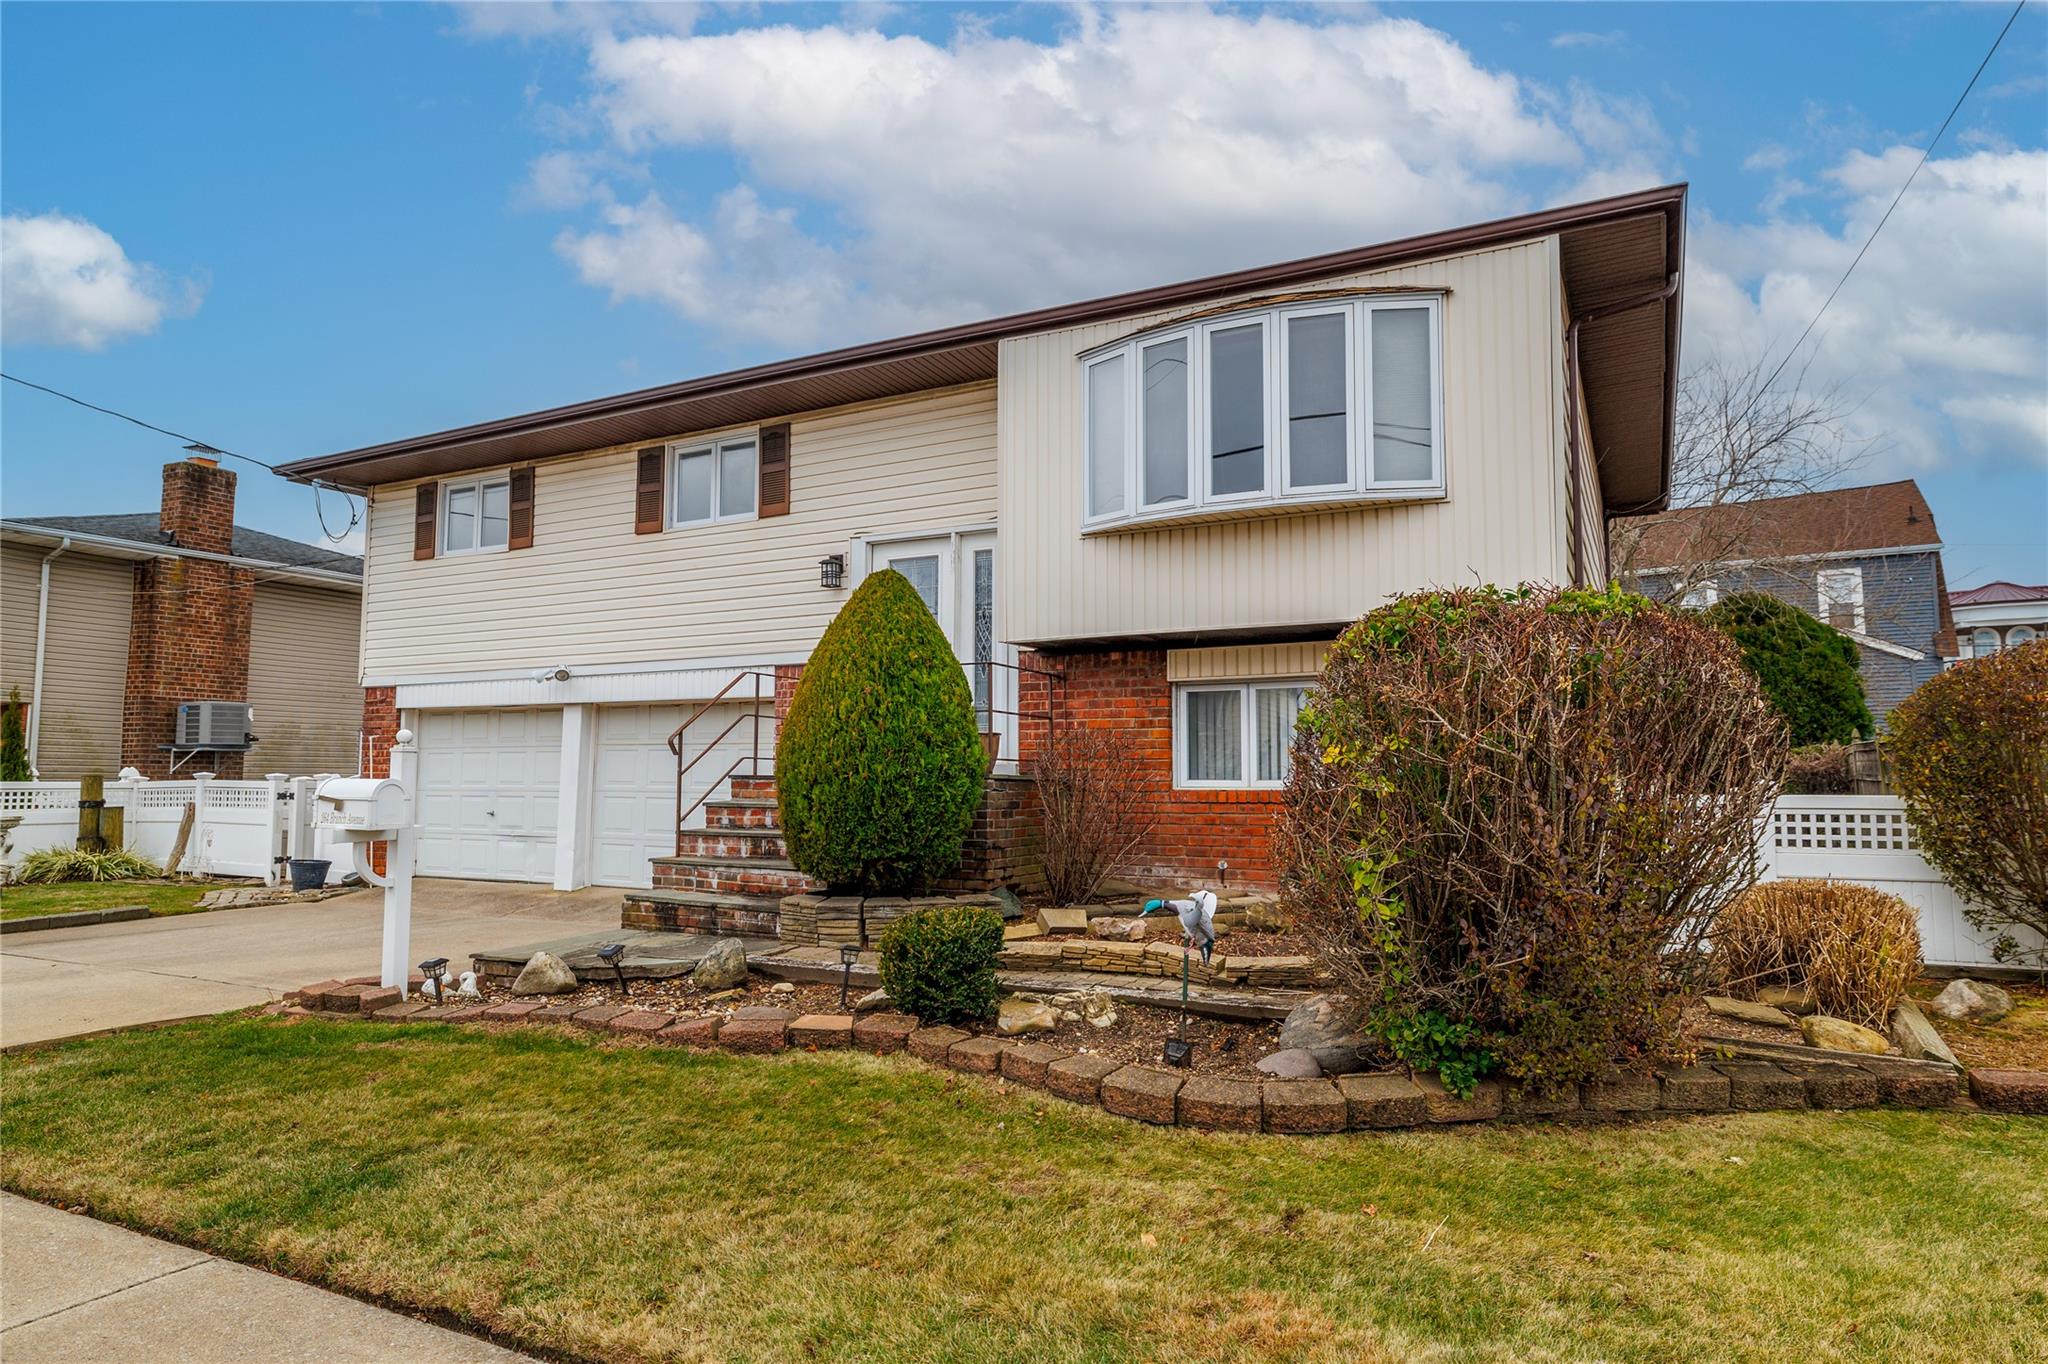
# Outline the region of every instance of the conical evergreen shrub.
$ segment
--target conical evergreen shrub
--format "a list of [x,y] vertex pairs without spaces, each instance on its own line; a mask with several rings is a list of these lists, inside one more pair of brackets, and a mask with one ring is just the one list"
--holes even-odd
[[905,894],[921,892],[958,865],[964,841],[983,796],[987,765],[964,672],[938,623],[907,579],[892,569],[866,577],[823,635],[800,679],[777,741],[776,774],[784,836],[795,867],[840,893]]

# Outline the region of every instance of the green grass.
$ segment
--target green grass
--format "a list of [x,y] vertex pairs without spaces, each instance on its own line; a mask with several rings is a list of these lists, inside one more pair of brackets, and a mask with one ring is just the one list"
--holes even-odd
[[218,886],[206,884],[178,884],[139,882],[66,882],[50,884],[0,886],[0,919],[15,919],[139,904],[146,905],[155,916],[174,915],[198,911],[198,899]]
[[1240,1137],[1155,1129],[901,1059],[839,1054],[744,1058],[590,1040],[557,1032],[271,1020],[243,1015],[80,1042],[0,1060],[0,1181],[10,1188],[358,1294],[445,1314],[529,1348],[603,1360],[1912,1360],[2037,1360],[2048,1350],[2048,1121],[1894,1111],[1752,1115],[1600,1128],[1502,1126],[1324,1138]]

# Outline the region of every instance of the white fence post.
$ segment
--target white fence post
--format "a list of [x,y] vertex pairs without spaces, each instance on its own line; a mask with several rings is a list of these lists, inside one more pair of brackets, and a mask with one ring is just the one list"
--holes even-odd
[[276,887],[282,879],[288,854],[286,850],[290,831],[287,807],[291,777],[285,773],[267,773],[264,778],[269,797],[266,810],[266,856],[264,878],[266,886]]
[[124,776],[107,785],[108,805],[123,810],[123,851],[139,847],[140,824],[142,813],[140,791],[145,780],[139,774],[133,777]]
[[197,771],[193,777],[193,825],[187,848],[185,868],[196,875],[205,875],[211,870],[207,833],[207,788],[215,774]]

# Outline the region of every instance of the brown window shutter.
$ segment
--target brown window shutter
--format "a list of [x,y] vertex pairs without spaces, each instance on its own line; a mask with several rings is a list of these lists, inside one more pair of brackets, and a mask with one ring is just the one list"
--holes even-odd
[[758,516],[764,517],[788,515],[791,503],[790,475],[791,455],[791,427],[786,423],[762,428],[759,441]]
[[419,485],[416,491],[415,534],[414,557],[417,561],[435,558],[437,538],[438,484],[430,482]]
[[529,547],[533,544],[535,471],[532,467],[512,469],[509,476],[509,514],[508,549],[515,550]]
[[664,493],[666,450],[662,447],[649,447],[638,451],[635,502],[635,534],[659,533],[665,528]]

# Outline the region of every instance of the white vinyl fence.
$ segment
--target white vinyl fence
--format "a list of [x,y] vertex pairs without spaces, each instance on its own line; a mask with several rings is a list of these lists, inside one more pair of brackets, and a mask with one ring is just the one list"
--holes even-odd
[[[1759,848],[1763,879],[1829,878],[1873,886],[1901,897],[1918,910],[1923,959],[1930,965],[1966,967],[1997,965],[1991,946],[1996,936],[1973,928],[1963,915],[1963,900],[1917,851],[1902,800],[1893,796],[1783,796],[1775,803]],[[2014,932],[2025,944],[2038,945],[2039,940],[2022,929]]]
[[[355,869],[349,851],[311,824],[313,792],[322,778],[275,775],[256,781],[222,781],[202,774],[189,780],[106,782],[106,806],[124,810],[123,842],[128,849],[161,865],[170,858],[187,807],[195,813],[182,864],[176,870],[195,875],[256,878],[273,885],[289,881],[286,858],[330,859],[329,883],[338,882]],[[79,784],[75,782],[0,783],[0,816],[19,816],[21,821],[7,837],[9,864],[44,848],[75,846],[78,822]]]

